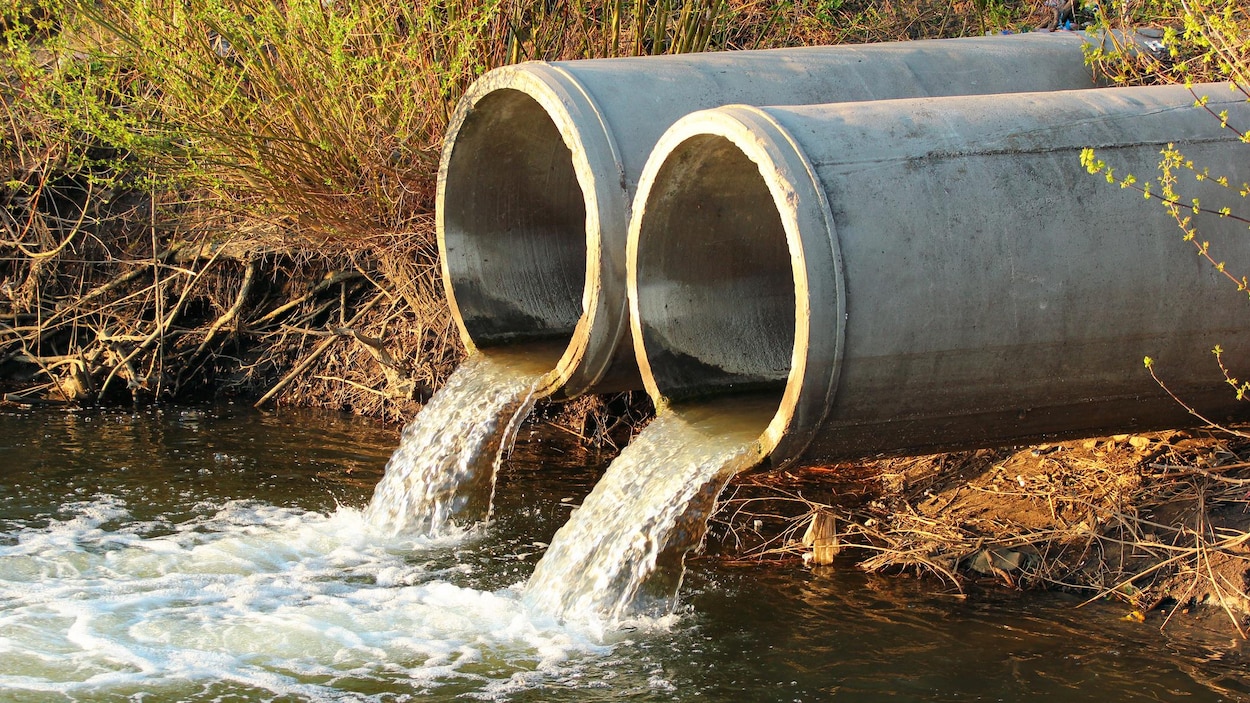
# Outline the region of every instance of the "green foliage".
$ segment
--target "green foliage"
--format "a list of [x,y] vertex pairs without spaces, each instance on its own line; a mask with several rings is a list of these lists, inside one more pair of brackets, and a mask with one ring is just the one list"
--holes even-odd
[[[1132,43],[1118,42],[1109,50],[1090,50],[1086,59],[1115,82],[1127,84],[1163,82],[1184,83],[1194,97],[1194,109],[1203,110],[1224,129],[1232,130],[1243,143],[1250,144],[1250,125],[1230,124],[1228,110],[1217,112],[1210,107],[1209,96],[1194,86],[1202,82],[1223,82],[1236,97],[1250,101],[1250,45],[1244,39],[1250,35],[1250,11],[1241,0],[1149,0],[1155,20],[1164,19],[1167,25],[1162,36],[1162,51],[1142,51]],[[1139,191],[1145,200],[1157,202],[1175,220],[1184,240],[1221,275],[1250,297],[1250,277],[1231,273],[1228,263],[1216,255],[1209,240],[1202,239],[1194,217],[1201,214],[1238,221],[1250,227],[1250,184],[1232,182],[1227,175],[1215,173],[1187,158],[1173,143],[1161,148],[1157,179],[1141,180],[1134,174],[1120,174],[1088,148],[1081,153],[1081,162],[1090,174],[1102,175],[1108,183]],[[1233,388],[1239,401],[1247,398],[1250,385],[1237,379],[1223,361],[1223,349],[1218,345],[1212,350],[1226,382]],[[1134,4],[1126,2],[1113,6],[1120,8],[1119,18],[1111,18],[1104,8],[1100,17],[1103,30],[1118,26],[1134,26],[1129,10]],[[1216,193],[1226,198],[1215,206],[1204,205],[1202,199],[1186,193],[1199,184],[1216,187]],[[1146,356],[1143,361],[1148,372],[1166,389],[1156,372],[1153,358]]]
[[1119,27],[1159,27],[1161,49],[1143,50],[1137,43],[1118,40],[1113,34],[1111,46],[1086,47],[1088,61],[1114,82],[1129,85],[1168,83],[1230,81],[1245,86],[1250,72],[1250,48],[1243,39],[1250,30],[1250,10],[1242,0],[1120,0],[1097,4],[1097,29],[1113,29]]
[[450,102],[487,66],[492,25],[498,13],[497,3],[402,3],[245,0],[239,3],[208,0],[191,4],[161,0],[104,0],[76,6],[93,34],[88,63],[106,66],[116,75],[129,74],[151,90],[129,92],[130,101],[116,111],[145,119],[122,145],[164,174],[173,174],[248,206],[250,212],[304,233],[355,236],[406,229],[428,209],[429,181]]
[[[1197,254],[1205,259],[1240,290],[1250,295],[1250,278],[1243,276],[1239,277],[1230,272],[1225,261],[1217,259],[1212,251],[1210,242],[1199,238],[1199,231],[1194,222],[1194,215],[1204,214],[1238,221],[1250,227],[1250,214],[1241,214],[1250,209],[1239,203],[1236,211],[1232,206],[1208,207],[1203,205],[1200,198],[1183,195],[1178,186],[1186,182],[1214,184],[1234,201],[1250,199],[1250,183],[1232,183],[1227,176],[1211,173],[1209,169],[1197,167],[1171,143],[1160,150],[1159,175],[1157,179],[1142,182],[1133,174],[1118,174],[1114,167],[1099,159],[1092,148],[1083,149],[1080,161],[1090,174],[1100,175],[1110,184],[1140,192],[1145,199],[1158,202],[1173,218],[1182,232],[1182,239],[1194,246]],[[1225,123],[1224,128],[1234,130],[1244,142],[1246,134]],[[1207,102],[1200,98],[1196,100],[1196,106],[1205,107]]]
[[[158,186],[207,189],[220,204],[300,233],[344,240],[427,228],[441,137],[454,105],[469,83],[486,70],[510,61],[701,51],[724,43],[730,14],[725,0],[620,0],[529,3],[516,0],[425,0],[410,4],[377,0],[196,0],[8,0],[0,14],[4,24],[10,91],[30,99],[28,111],[11,122],[57,126],[26,131],[46,134],[46,144],[89,144],[114,172],[120,164]],[[62,169],[103,170],[83,153],[77,163],[63,163]]]
[[60,28],[60,0],[0,0],[0,29],[4,34],[6,44],[44,40],[57,34]]
[[97,234],[106,223],[125,216],[127,209],[116,197],[146,180],[149,173],[128,151],[142,138],[145,119],[137,110],[127,108],[135,104],[135,92],[151,89],[105,63],[89,60],[73,40],[80,32],[67,8],[57,0],[13,0],[0,7],[0,102],[8,129],[0,132],[0,248],[31,259],[35,265],[21,274],[14,258],[0,263],[0,275],[18,290],[16,298],[29,299],[55,268],[51,263],[72,244],[82,256],[82,234]]

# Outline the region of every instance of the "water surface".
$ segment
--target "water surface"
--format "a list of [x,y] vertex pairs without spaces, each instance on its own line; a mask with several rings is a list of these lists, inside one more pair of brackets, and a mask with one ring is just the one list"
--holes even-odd
[[579,701],[872,701],[1069,701],[1246,700],[1250,695],[1242,648],[1225,637],[1121,621],[1125,610],[1110,603],[1077,609],[1071,596],[994,592],[959,601],[931,580],[868,578],[845,570],[813,572],[796,565],[728,566],[701,559],[691,562],[675,617],[642,618],[607,632],[562,623],[525,603],[523,586],[552,536],[589,492],[610,458],[587,455],[554,430],[523,428],[516,449],[502,464],[491,525],[432,538],[391,534],[370,524],[362,514],[398,440],[396,431],[338,415],[304,412],[266,414],[229,406],[187,410],[47,412],[0,411],[0,701],[353,701],[458,700]]

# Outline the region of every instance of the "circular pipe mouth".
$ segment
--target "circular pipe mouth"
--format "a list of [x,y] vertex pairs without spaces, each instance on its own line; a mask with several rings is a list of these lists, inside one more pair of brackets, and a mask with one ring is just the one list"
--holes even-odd
[[828,203],[813,169],[788,133],[764,111],[741,105],[695,113],[679,121],[658,143],[642,174],[628,240],[628,290],[634,346],[645,386],[659,407],[704,418],[711,404],[741,425],[744,413],[753,418],[763,454],[780,464],[798,458],[823,418],[837,384],[845,317],[841,266]]
[[623,335],[625,308],[622,290],[613,316],[603,291],[601,226],[613,226],[610,213],[619,212],[619,231],[625,228],[624,192],[614,193],[605,180],[621,190],[619,179],[609,177],[621,169],[610,137],[589,97],[564,72],[541,63],[498,69],[478,80],[464,96],[450,122],[438,179],[436,218],[444,284],[454,319],[469,352],[496,347],[525,347],[550,358],[551,372],[546,385],[572,396],[588,390],[607,367],[615,341]]

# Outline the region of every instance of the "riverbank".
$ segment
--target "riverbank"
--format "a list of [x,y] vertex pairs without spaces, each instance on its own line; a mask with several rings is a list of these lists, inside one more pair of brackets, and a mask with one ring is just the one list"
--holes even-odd
[[854,462],[825,467],[744,475],[732,482],[712,523],[711,552],[728,559],[801,559],[814,568],[856,569],[872,573],[919,575],[929,578],[936,588],[958,594],[984,587],[1067,591],[1096,600],[1120,601],[1128,619],[1165,627],[1174,617],[1202,618],[1243,638],[1250,627],[1250,439],[1214,431],[1192,430],[1098,438],[1025,447]]
[[[1030,31],[1039,25],[1044,8],[980,2],[842,0],[835,2],[598,5],[594,4],[456,3],[397,7],[370,2],[329,12],[322,2],[298,2],[257,15],[214,3],[188,14],[144,9],[119,0],[83,7],[58,0],[24,0],[0,11],[0,87],[10,132],[0,145],[0,200],[6,234],[0,246],[0,383],[11,402],[86,404],[184,402],[224,395],[261,403],[331,407],[398,423],[413,416],[462,359],[464,350],[447,310],[434,235],[433,192],[443,131],[460,94],[478,75],[496,66],[522,61],[885,41]],[[1123,83],[1175,81],[1210,71],[1211,45],[1197,29],[1167,39],[1176,57],[1128,53],[1091,57],[1099,69]],[[624,396],[575,402],[564,426],[593,439],[627,436],[620,426],[645,413],[646,400]],[[1182,5],[1163,3],[1151,15],[1078,13],[1083,24],[1183,26]]]
[[0,90],[9,130],[0,144],[0,205],[6,234],[0,243],[0,381],[11,402],[93,404],[194,401],[219,396],[342,409],[396,423],[412,417],[465,353],[448,314],[434,235],[433,190],[446,122],[467,85],[488,69],[516,62],[967,36],[1033,24],[1033,8],[932,0],[785,3],[419,3],[401,6],[370,1],[344,6],[306,0],[243,9],[228,3],[158,8],[128,0],[79,5],[61,0],[23,0],[0,9]]

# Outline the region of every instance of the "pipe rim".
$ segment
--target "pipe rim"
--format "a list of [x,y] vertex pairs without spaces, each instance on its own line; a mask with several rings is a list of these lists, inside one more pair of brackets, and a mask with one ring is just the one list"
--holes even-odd
[[613,264],[623,268],[623,262],[613,262],[611,242],[602,241],[616,231],[622,237],[627,229],[628,203],[621,155],[598,106],[575,78],[561,67],[544,62],[530,62],[492,70],[475,81],[461,98],[448,124],[438,171],[435,198],[436,233],[443,284],[449,307],[467,352],[474,353],[480,350],[465,322],[454,286],[447,245],[447,183],[461,129],[480,102],[500,90],[518,91],[536,102],[557,129],[571,155],[573,171],[584,202],[585,216],[583,241],[587,250],[581,302],[581,312],[566,347],[543,384],[547,394],[560,390],[569,398],[586,392],[603,376],[611,362],[618,343],[627,335],[625,290],[616,291],[612,281],[621,279],[623,274],[612,275]]
[[644,167],[636,195],[627,244],[627,287],[633,348],[645,388],[658,408],[674,411],[652,367],[644,339],[645,320],[641,318],[639,257],[647,211],[653,190],[664,188],[657,180],[670,155],[692,139],[712,136],[725,138],[757,166],[778,211],[790,255],[795,297],[794,341],[789,370],[778,407],[757,440],[761,454],[778,466],[796,460],[814,437],[835,397],[841,370],[847,312],[841,253],[830,205],[819,176],[794,137],[764,109],[739,104],[692,113],[678,121],[661,137]]

